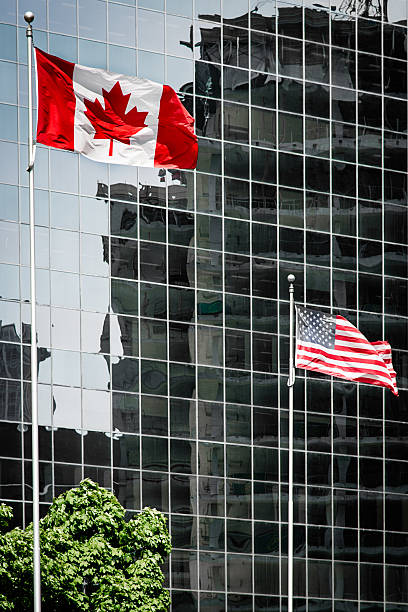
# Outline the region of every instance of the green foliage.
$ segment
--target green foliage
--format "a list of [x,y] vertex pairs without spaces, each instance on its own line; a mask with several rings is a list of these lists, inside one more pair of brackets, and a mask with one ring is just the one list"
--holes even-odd
[[[42,598],[44,609],[48,612],[94,611],[103,612],[167,612],[170,602],[169,594],[163,587],[164,577],[160,567],[171,550],[170,538],[164,517],[158,510],[146,508],[132,520],[126,522],[124,510],[114,495],[87,478],[80,485],[55,499],[40,525]],[[32,552],[33,546],[33,531],[31,523],[25,530],[16,528],[4,534],[4,529],[12,515],[11,508],[0,504],[0,610],[11,610],[20,612],[32,610],[33,582]]]

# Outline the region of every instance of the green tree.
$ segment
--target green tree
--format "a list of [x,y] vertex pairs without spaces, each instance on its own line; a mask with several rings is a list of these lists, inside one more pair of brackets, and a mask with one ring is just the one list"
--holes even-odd
[[[55,498],[40,526],[42,599],[44,608],[48,612],[94,611],[103,612],[167,612],[170,602],[169,594],[163,587],[164,576],[160,567],[171,550],[170,539],[164,516],[158,510],[146,508],[132,520],[125,522],[125,511],[114,495],[87,478],[79,486]],[[11,509],[3,503],[0,507],[0,610],[16,610],[20,612],[32,610],[33,592],[33,528],[31,523],[25,530],[18,528],[7,531],[7,526],[12,516]]]

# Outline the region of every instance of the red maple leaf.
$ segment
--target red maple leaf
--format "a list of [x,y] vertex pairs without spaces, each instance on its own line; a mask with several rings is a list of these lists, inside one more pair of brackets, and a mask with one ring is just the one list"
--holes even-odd
[[147,126],[144,122],[148,112],[138,112],[136,106],[127,113],[125,113],[131,93],[123,95],[120,84],[118,80],[109,92],[104,89],[102,91],[105,103],[104,109],[98,99],[93,102],[84,98],[84,103],[87,108],[85,115],[92,124],[95,129],[94,139],[110,139],[109,156],[111,156],[113,151],[113,140],[115,140],[130,145],[130,137],[138,132],[142,129]]

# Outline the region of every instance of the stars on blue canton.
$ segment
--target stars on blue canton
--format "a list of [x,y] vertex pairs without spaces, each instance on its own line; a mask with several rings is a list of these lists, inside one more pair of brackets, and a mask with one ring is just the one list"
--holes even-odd
[[334,349],[335,343],[336,316],[326,314],[318,311],[297,307],[297,337],[299,341],[314,343],[324,347]]

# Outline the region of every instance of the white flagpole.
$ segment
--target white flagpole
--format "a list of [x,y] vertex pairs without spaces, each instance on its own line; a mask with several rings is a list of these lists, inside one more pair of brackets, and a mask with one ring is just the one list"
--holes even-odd
[[288,537],[288,606],[287,608],[288,612],[293,612],[293,386],[295,382],[294,353],[293,349],[294,343],[294,288],[295,276],[290,273],[287,278],[289,285],[290,313],[289,322],[290,333],[289,346],[289,376],[288,380],[289,396],[289,410],[288,419],[289,423],[288,442]]
[[41,581],[40,548],[39,475],[38,411],[37,337],[36,316],[36,289],[35,266],[35,230],[34,207],[34,164],[33,125],[32,76],[32,61],[33,37],[31,24],[34,19],[34,14],[28,10],[23,16],[28,25],[26,29],[27,47],[28,83],[28,151],[29,164],[27,170],[29,174],[29,210],[30,232],[30,274],[31,296],[31,393],[32,415],[32,464],[33,510],[33,560],[34,572],[33,576],[34,598],[34,612],[41,612]]

